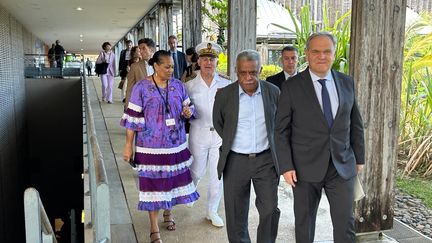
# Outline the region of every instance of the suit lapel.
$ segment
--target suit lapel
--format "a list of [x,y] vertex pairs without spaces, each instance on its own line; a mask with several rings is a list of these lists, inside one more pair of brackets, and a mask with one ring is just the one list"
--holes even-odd
[[239,112],[239,85],[238,81],[236,81],[232,91],[231,98],[231,102],[227,103],[232,105],[231,113],[232,119],[231,123],[233,127],[232,128],[231,140],[235,139],[234,138],[237,127]]
[[319,116],[324,125],[328,127],[328,125],[322,110],[316,94],[312,79],[309,72],[309,68],[307,68],[307,69],[299,74],[300,75],[301,75],[303,80],[302,84],[306,94],[309,96],[309,100],[311,101],[312,109],[320,114]]
[[261,96],[263,101],[263,105],[265,117],[265,121],[267,133],[270,134],[269,130],[271,129],[270,126],[271,114],[271,109],[269,109],[270,100],[269,100],[271,96],[269,93],[269,91],[265,85],[264,86],[262,81],[258,81],[260,82],[261,92]]

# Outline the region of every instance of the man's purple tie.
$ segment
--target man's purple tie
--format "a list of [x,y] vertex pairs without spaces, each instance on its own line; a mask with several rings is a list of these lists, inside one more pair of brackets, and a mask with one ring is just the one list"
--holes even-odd
[[319,79],[318,81],[322,86],[321,94],[322,98],[322,100],[323,112],[326,119],[329,127],[331,127],[333,122],[333,117],[331,108],[331,104],[329,94],[325,84],[326,80],[327,79]]

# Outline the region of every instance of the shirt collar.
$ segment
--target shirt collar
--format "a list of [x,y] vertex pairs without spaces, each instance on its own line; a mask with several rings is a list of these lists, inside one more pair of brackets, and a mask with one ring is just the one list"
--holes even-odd
[[309,69],[309,71],[311,78],[313,82],[319,82],[317,81],[321,79],[325,79],[331,81],[333,80],[333,79],[332,75],[331,70],[329,70],[324,78],[321,78],[315,74]]
[[297,73],[297,71],[293,72],[295,73],[291,75],[285,71],[283,71],[285,76],[285,80],[286,80],[291,77],[296,75]]
[[[217,72],[215,72],[214,75],[213,79],[210,85],[210,88],[214,86],[216,83],[220,81],[220,80],[219,76]],[[204,80],[203,79],[201,75],[201,71],[198,71],[197,77],[198,75],[199,77],[199,78],[203,85],[206,85],[204,86],[208,87]]]
[[[261,92],[260,82],[258,79],[258,85],[257,89],[254,93],[253,95],[257,95],[262,93]],[[239,86],[239,96],[241,96],[243,94],[247,95],[247,94],[242,88],[240,85],[240,83],[238,84]]]

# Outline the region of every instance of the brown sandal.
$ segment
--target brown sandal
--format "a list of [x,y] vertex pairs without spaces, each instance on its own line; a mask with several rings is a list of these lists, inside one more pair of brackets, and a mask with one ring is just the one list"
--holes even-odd
[[160,237],[160,234],[159,236],[159,237],[153,240],[152,239],[152,235],[155,234],[159,234],[161,233],[158,231],[156,232],[151,232],[150,234],[150,238],[151,242],[149,243],[157,243],[155,242],[163,243]]
[[166,219],[166,217],[170,217],[171,215],[171,213],[167,214],[163,214],[164,219],[164,223],[168,223],[167,227],[165,228],[169,231],[174,231],[176,230],[176,226],[175,222],[173,218],[169,219]]

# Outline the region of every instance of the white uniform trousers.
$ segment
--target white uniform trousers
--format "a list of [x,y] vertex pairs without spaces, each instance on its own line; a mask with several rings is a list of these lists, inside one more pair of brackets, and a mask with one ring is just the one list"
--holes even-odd
[[217,213],[222,194],[223,184],[222,180],[218,179],[217,167],[219,156],[219,148],[222,143],[221,139],[213,128],[202,128],[191,125],[189,135],[189,148],[193,156],[193,161],[190,167],[191,174],[194,184],[197,186],[200,180],[205,174],[208,169],[209,183],[207,195],[208,199],[207,206],[208,213]]

